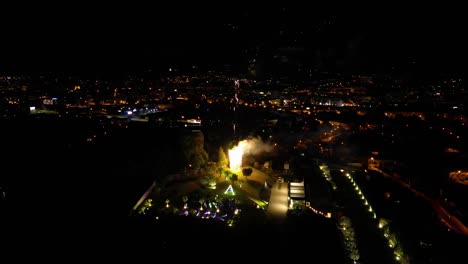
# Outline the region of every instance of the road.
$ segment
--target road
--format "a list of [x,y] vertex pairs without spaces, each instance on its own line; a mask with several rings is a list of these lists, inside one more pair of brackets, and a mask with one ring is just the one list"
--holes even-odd
[[288,184],[285,182],[277,182],[272,186],[271,193],[267,212],[273,217],[273,219],[279,222],[283,222],[287,216],[288,206]]
[[468,229],[456,216],[452,215],[448,212],[446,210],[440,203],[440,201],[429,197],[423,193],[413,188],[407,183],[397,176],[391,175],[375,167],[371,166],[370,165],[369,169],[376,171],[382,174],[384,177],[389,178],[396,182],[402,186],[410,190],[417,196],[425,200],[430,203],[434,210],[438,215],[442,222],[446,224],[450,229],[460,234],[468,235]]
[[[429,197],[423,193],[413,188],[407,183],[397,176],[391,175],[369,164],[369,169],[376,171],[380,173],[385,177],[390,179],[413,192],[417,196],[429,202],[433,209],[437,214],[441,221],[449,228],[460,234],[467,235],[468,237],[468,227],[461,221],[455,216],[449,213],[442,205],[439,200],[435,199]],[[323,133],[322,137],[321,137],[324,142],[332,140],[334,136],[340,135],[333,129],[327,133]],[[332,164],[336,167],[340,167],[344,169],[349,169],[353,170],[356,168],[351,168],[347,166],[341,166],[336,164]],[[328,161],[327,164],[331,165]]]
[[332,169],[330,174],[338,187],[335,192],[336,201],[340,204],[345,215],[351,219],[357,245],[360,255],[360,263],[369,263],[392,264],[396,263],[394,260],[393,250],[389,248],[387,239],[382,235],[381,231],[376,224],[376,220],[370,212],[369,214],[368,207],[363,202],[360,196],[356,192],[354,187],[344,176],[339,170]]

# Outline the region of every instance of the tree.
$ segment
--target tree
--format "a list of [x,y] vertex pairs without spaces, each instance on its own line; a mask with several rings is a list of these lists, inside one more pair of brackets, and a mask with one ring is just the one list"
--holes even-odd
[[351,259],[355,262],[359,260],[360,259],[360,255],[358,250],[356,249],[352,250],[349,254],[350,259]]
[[182,140],[182,146],[183,160],[186,165],[191,167],[195,169],[199,169],[203,167],[207,164],[208,160],[208,154],[204,148],[204,134],[200,131],[192,132],[184,136]]
[[216,179],[213,175],[209,175],[208,181],[208,185],[210,188],[215,189],[216,187]]
[[146,200],[145,201],[144,206],[147,207],[151,207],[152,205],[152,199],[148,199]]
[[345,230],[351,228],[351,222],[349,218],[345,216],[344,216],[340,218],[339,223],[340,227]]
[[389,222],[388,220],[384,218],[380,218],[379,220],[379,224],[378,227],[384,231],[384,234],[388,234],[390,233]]
[[388,238],[389,246],[392,248],[396,248],[394,247],[398,246],[398,241],[396,235],[393,233],[391,233],[389,234],[387,240]]
[[231,174],[230,179],[231,177],[231,180],[233,183],[238,180],[238,175],[236,174]]
[[203,204],[205,203],[205,199],[203,197],[199,199],[200,206],[200,210],[204,209],[203,208]]
[[224,150],[220,145],[218,152],[218,165],[221,167],[227,167],[228,163],[228,159]]
[[251,175],[253,171],[253,169],[251,168],[243,168],[242,170],[243,176],[244,176],[246,177]]

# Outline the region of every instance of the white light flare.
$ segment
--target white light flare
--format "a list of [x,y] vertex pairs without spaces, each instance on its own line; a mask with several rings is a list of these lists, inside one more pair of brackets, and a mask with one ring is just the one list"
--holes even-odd
[[228,152],[229,158],[229,163],[231,171],[239,171],[241,170],[242,162],[242,158],[244,154],[244,148],[245,144],[241,144],[240,145],[241,141],[238,146],[234,147],[234,148],[229,150]]
[[248,138],[248,139],[240,141],[237,145],[228,151],[229,162],[229,166],[231,171],[240,172],[242,168],[242,162],[244,154],[257,154],[265,152],[269,152],[273,151],[273,146],[263,142],[260,138]]

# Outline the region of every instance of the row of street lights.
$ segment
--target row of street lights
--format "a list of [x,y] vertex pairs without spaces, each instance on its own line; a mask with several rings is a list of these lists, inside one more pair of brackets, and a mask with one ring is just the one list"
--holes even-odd
[[[388,227],[386,220],[380,219],[378,222],[377,227],[382,230],[383,236],[387,239],[389,247],[393,250],[393,253],[395,257],[395,260],[401,263],[409,263],[408,257],[404,255],[403,251],[399,245],[401,244],[396,240],[395,235],[391,233]],[[350,174],[342,169],[339,171],[342,172],[350,182],[353,185],[354,189],[371,215],[373,219],[378,219],[376,214],[358,185]]]

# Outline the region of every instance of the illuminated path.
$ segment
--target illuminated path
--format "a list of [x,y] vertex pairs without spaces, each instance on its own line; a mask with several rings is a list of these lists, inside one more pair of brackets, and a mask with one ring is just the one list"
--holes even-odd
[[274,218],[281,221],[285,219],[287,214],[288,206],[288,184],[284,182],[282,183],[277,182],[272,186],[270,199],[269,201],[268,210],[267,212]]

